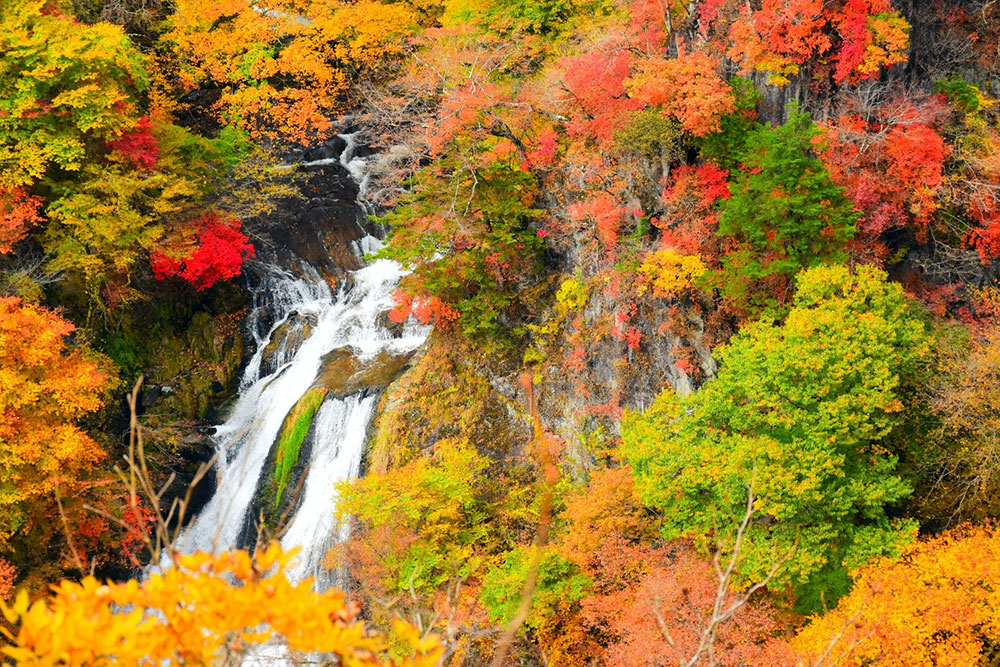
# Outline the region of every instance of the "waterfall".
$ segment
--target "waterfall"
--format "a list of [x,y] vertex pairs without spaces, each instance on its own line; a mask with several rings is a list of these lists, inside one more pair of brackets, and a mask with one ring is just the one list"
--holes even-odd
[[330,573],[321,567],[322,560],[334,543],[347,538],[347,526],[336,526],[334,520],[336,498],[332,488],[332,482],[356,478],[360,471],[365,435],[376,406],[376,396],[356,395],[343,399],[332,399],[325,402],[315,418],[315,437],[316,441],[302,495],[301,505],[289,524],[281,542],[285,550],[297,547],[301,549],[297,564],[288,574],[291,580],[298,581],[307,576],[313,577],[321,588],[333,583]]
[[[285,417],[303,395],[315,385],[325,354],[347,348],[361,367],[382,355],[403,355],[415,351],[425,339],[428,329],[410,322],[394,333],[384,326],[384,315],[392,306],[392,293],[403,272],[395,262],[380,260],[353,273],[334,294],[318,274],[307,270],[305,278],[294,276],[275,267],[266,267],[248,324],[257,348],[246,366],[235,405],[213,437],[217,452],[217,487],[213,496],[181,535],[175,547],[181,552],[219,551],[246,546],[249,539],[244,528],[254,520],[249,516],[265,470],[266,460],[280,434]],[[304,484],[281,541],[285,549],[302,549],[289,575],[296,580],[317,575],[319,587],[333,582],[322,574],[321,562],[332,543],[346,536],[334,523],[335,482],[358,476],[367,432],[375,412],[378,391],[363,389],[349,396],[328,396],[314,417],[310,430],[312,444]],[[369,237],[358,243],[358,253],[377,247],[378,240]],[[256,330],[266,319],[268,308],[275,322],[263,335]],[[264,364],[265,350],[271,351],[267,368]]]

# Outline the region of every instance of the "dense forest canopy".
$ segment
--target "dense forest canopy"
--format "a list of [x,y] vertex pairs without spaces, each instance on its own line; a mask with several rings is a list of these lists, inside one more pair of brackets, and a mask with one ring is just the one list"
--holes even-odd
[[[0,0],[0,631],[3,655],[19,664],[233,664],[266,646],[343,665],[993,665],[1000,653],[1000,272],[1000,3],[970,0],[269,0]],[[317,409],[334,390],[318,382],[286,417],[273,473],[277,493],[259,519],[255,551],[182,554],[172,549],[192,496],[183,489],[212,467],[192,472],[255,344],[246,325],[254,263],[288,250],[296,236],[280,213],[315,207],[317,183],[297,163],[336,163],[320,150],[345,134],[364,149],[365,210],[388,238],[368,260],[391,259],[405,268],[384,323],[434,325],[429,339],[381,395],[360,478],[328,485],[340,499],[335,521],[351,530],[325,557],[343,589],[319,590],[285,576],[295,554],[280,549],[282,498]],[[305,252],[311,258],[335,251],[318,241]],[[333,287],[350,279],[325,272]]]

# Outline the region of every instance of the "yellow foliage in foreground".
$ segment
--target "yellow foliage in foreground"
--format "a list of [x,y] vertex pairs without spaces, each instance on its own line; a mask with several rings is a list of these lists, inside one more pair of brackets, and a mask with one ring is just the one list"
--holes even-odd
[[429,667],[440,663],[442,649],[435,637],[422,638],[417,630],[400,621],[395,631],[411,645],[416,657],[386,663],[377,656],[385,645],[382,636],[368,631],[357,618],[357,608],[338,591],[313,592],[311,579],[293,585],[283,572],[293,553],[285,553],[274,543],[266,551],[253,556],[239,551],[215,555],[203,553],[177,557],[175,567],[141,581],[101,584],[91,576],[79,583],[65,581],[54,587],[51,597],[31,603],[22,591],[12,606],[0,605],[14,632],[0,629],[11,643],[2,653],[22,665],[77,665],[198,664],[238,664],[238,657],[256,645],[286,646],[294,654],[319,653],[336,657],[343,666],[393,665],[397,667]]

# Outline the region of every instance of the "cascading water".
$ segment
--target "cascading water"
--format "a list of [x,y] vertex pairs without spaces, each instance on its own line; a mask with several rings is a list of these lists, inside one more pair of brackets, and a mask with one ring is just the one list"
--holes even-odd
[[335,526],[336,495],[332,492],[332,482],[356,478],[360,471],[365,434],[376,407],[376,396],[356,394],[344,399],[332,399],[325,402],[314,419],[317,446],[314,450],[302,494],[301,506],[291,520],[281,541],[285,549],[300,548],[297,566],[289,572],[289,577],[296,581],[308,576],[313,577],[320,588],[332,583],[331,573],[320,565],[333,543],[347,538],[347,526]]
[[[253,526],[253,508],[267,471],[266,464],[289,412],[320,380],[325,359],[333,352],[351,355],[355,371],[386,358],[404,359],[424,342],[429,330],[410,321],[393,333],[384,324],[384,315],[393,306],[392,294],[403,272],[395,262],[379,260],[352,273],[335,294],[312,266],[303,265],[300,277],[277,267],[265,265],[257,269],[260,279],[247,325],[257,347],[246,366],[234,407],[213,435],[217,453],[215,493],[174,545],[179,552],[219,551],[246,546],[252,539],[245,528]],[[310,445],[304,480],[280,541],[285,549],[300,548],[299,556],[287,575],[297,581],[311,575],[320,589],[332,584],[332,577],[320,566],[331,545],[346,537],[345,528],[335,525],[335,483],[359,475],[365,439],[377,405],[378,388],[362,387],[350,394],[329,392],[309,427]],[[338,158],[301,163],[302,167],[323,166],[336,161],[356,180],[362,197],[367,183],[363,159],[354,156],[354,136],[342,133],[346,146]],[[381,248],[381,242],[371,235],[354,242],[352,250],[358,259]]]
[[[325,354],[346,347],[362,366],[382,354],[400,356],[416,350],[426,338],[426,328],[408,322],[396,336],[381,323],[384,313],[392,307],[392,294],[402,272],[398,265],[388,260],[380,260],[353,273],[353,280],[345,281],[336,296],[317,274],[309,281],[272,268],[261,284],[273,303],[258,303],[250,320],[251,331],[261,316],[257,309],[277,309],[278,320],[265,335],[257,337],[257,349],[246,368],[237,400],[227,420],[217,428],[214,438],[217,448],[217,489],[205,507],[182,534],[175,548],[184,553],[200,550],[218,551],[245,546],[244,529],[270,452],[281,431],[286,415],[316,382]],[[327,397],[314,419],[310,431],[313,443],[303,490],[281,542],[284,547],[302,549],[290,577],[316,576],[320,587],[330,583],[322,574],[321,561],[332,543],[341,536],[334,523],[335,482],[358,476],[367,429],[374,414],[377,396],[365,389],[347,397]],[[275,370],[264,373],[263,355],[270,347]],[[372,249],[377,241],[370,237],[358,248]],[[280,332],[281,340],[272,340]]]

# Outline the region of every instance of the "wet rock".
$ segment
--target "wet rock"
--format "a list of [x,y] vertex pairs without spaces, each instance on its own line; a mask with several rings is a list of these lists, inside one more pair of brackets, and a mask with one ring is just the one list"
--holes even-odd
[[310,162],[326,160],[339,160],[346,147],[346,142],[340,135],[335,135],[318,146],[304,151],[302,156],[303,162]]
[[146,410],[156,403],[164,392],[160,386],[151,384],[143,386],[139,403],[142,410]]
[[338,348],[324,355],[314,387],[325,387],[332,397],[342,398],[367,389],[381,389],[389,385],[406,370],[414,352],[394,353],[384,350],[371,359],[361,359],[349,348]]
[[261,221],[260,235],[267,240],[266,257],[295,272],[304,260],[313,266],[328,280],[334,280],[363,266],[363,260],[355,247],[355,242],[371,233],[379,233],[375,225],[369,221],[366,212],[357,202],[359,190],[351,175],[339,162],[325,163],[343,150],[341,146],[325,145],[303,155],[300,164],[321,161],[320,165],[302,166],[298,197],[280,200],[274,213]]
[[[177,425],[168,430],[173,433],[169,457],[160,462],[164,467],[162,473],[170,480],[161,500],[160,510],[164,516],[170,515],[169,528],[173,530],[188,525],[207,503],[213,494],[217,483],[215,466],[211,465],[214,452],[211,436],[215,431],[214,427],[204,421],[191,424]],[[171,514],[171,506],[178,500],[186,500],[183,516],[175,508]],[[157,442],[146,444],[156,448]]]
[[192,318],[183,333],[158,340],[147,375],[150,379],[149,393],[143,392],[143,400],[155,401],[159,417],[166,420],[190,421],[211,420],[215,418],[215,411],[227,398],[235,382],[242,363],[244,346],[242,333],[234,323],[234,315],[212,316],[204,312],[198,312]]
[[283,364],[290,360],[301,345],[310,335],[316,323],[315,317],[311,314],[301,314],[293,311],[288,317],[284,323],[278,326],[271,336],[270,340],[262,352],[261,361],[261,375],[266,376],[272,373]]
[[393,337],[401,337],[403,333],[405,322],[397,322],[390,319],[388,312],[380,314],[378,321],[378,325],[388,330]]

